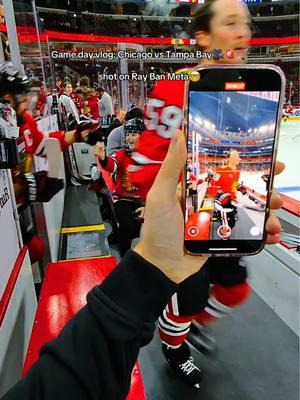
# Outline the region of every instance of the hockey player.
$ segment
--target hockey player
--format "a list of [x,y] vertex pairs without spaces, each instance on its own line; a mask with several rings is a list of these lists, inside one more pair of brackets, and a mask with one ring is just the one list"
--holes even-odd
[[288,105],[284,108],[282,118],[283,122],[284,122],[288,121],[293,114],[293,107],[290,105]]
[[59,104],[62,112],[64,112],[66,116],[67,120],[74,119],[79,122],[79,113],[75,104],[71,97],[71,95],[73,91],[73,87],[71,82],[67,81],[65,81],[62,86],[63,90],[62,94],[59,98]]
[[232,229],[235,225],[237,220],[237,207],[232,203],[237,201],[237,193],[239,185],[240,173],[239,166],[240,160],[239,151],[232,149],[229,155],[229,160],[227,164],[217,168],[208,188],[207,193],[215,199],[215,210],[213,214],[221,223],[221,228],[225,230],[223,238],[228,239]]
[[[250,287],[246,281],[247,273],[244,260],[233,258],[211,257],[200,271],[182,283],[177,292],[170,300],[159,320],[159,332],[163,345],[163,352],[169,364],[180,376],[194,387],[199,388],[202,373],[195,364],[188,345],[185,340],[189,335],[191,322],[196,319],[201,326],[225,316],[234,308],[246,301],[250,293]],[[164,80],[157,83],[149,97],[146,107],[146,128],[132,157],[134,161],[132,176],[142,173],[153,182],[167,153],[171,138],[176,130],[181,128],[183,120],[184,88],[184,81],[176,80]],[[221,49],[224,57],[213,57],[212,60],[203,59],[203,64],[216,63],[244,63],[250,36],[250,16],[246,5],[238,0],[207,0],[204,5],[199,8],[194,17],[194,29],[197,46],[207,52],[211,52],[215,49]],[[267,226],[269,243],[275,243],[279,241],[280,224],[272,214]],[[205,345],[198,336],[193,336],[193,344],[201,349]],[[272,207],[281,207],[281,201],[273,197]],[[234,57],[226,58],[229,48]]]
[[[110,155],[109,156],[121,149],[125,147],[125,142],[124,125],[123,127],[124,122],[133,119],[137,118],[142,119],[144,118],[144,111],[142,108],[138,107],[133,107],[129,109],[125,115],[124,120],[120,125],[115,128],[108,133],[107,144],[107,149],[106,147],[107,155]],[[109,129],[109,131],[111,127],[110,125]]]
[[88,117],[95,119],[100,119],[100,114],[99,107],[100,109],[99,100],[94,89],[90,88],[82,90],[83,96],[83,113]]
[[148,187],[144,185],[145,177],[141,174],[137,175],[138,180],[133,181],[131,177],[131,172],[127,170],[131,160],[130,156],[135,149],[137,143],[144,129],[144,124],[142,119],[138,118],[134,118],[125,122],[124,126],[125,140],[125,149],[118,150],[113,156],[107,156],[105,152],[105,147],[103,142],[99,142],[95,148],[95,154],[99,159],[101,167],[107,171],[112,173],[113,180],[115,184],[115,190],[113,196],[115,213],[119,226],[119,242],[122,257],[130,248],[132,239],[139,237],[141,225],[143,219],[145,199],[149,189]]
[[[29,113],[31,84],[27,76],[19,73],[16,69],[10,66],[5,65],[0,67],[0,97],[10,102],[11,107],[15,110],[19,129],[18,145],[20,162],[19,166],[12,171],[13,180],[17,203],[22,203],[27,204],[35,201],[42,202],[48,202],[63,186],[63,181],[54,177],[48,177],[47,171],[40,171],[35,173],[31,173],[32,168],[33,156],[45,156],[47,141],[45,135],[39,129],[36,122]],[[97,127],[90,121],[83,121],[78,123],[76,129],[70,132],[60,131],[50,133],[48,138],[54,138],[58,140],[60,144],[61,151],[66,150],[68,146],[76,141],[84,141],[92,145],[96,143],[98,136],[95,132],[91,132],[88,130]],[[30,251],[30,244],[27,240],[27,242]]]

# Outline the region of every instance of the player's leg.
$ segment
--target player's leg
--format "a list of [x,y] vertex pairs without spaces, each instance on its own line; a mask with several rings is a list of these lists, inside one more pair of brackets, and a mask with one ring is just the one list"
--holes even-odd
[[131,243],[134,238],[139,237],[141,226],[141,222],[135,218],[133,213],[139,206],[132,201],[123,200],[119,200],[114,203],[114,208],[117,220],[119,225],[119,238],[120,252],[122,257],[131,247]]
[[201,380],[202,375],[201,371],[194,362],[190,349],[185,340],[188,337],[191,323],[198,311],[203,309],[207,302],[209,294],[209,287],[208,274],[205,265],[201,270],[185,281],[180,285],[177,293],[173,295],[158,321],[158,329],[162,344],[163,353],[171,368],[183,379],[194,387],[199,388],[199,384]]
[[[195,321],[201,326],[205,326],[219,319],[224,317],[233,311],[237,307],[244,303],[249,297],[251,290],[249,285],[246,280],[247,278],[247,271],[244,259],[242,258],[225,258],[212,258],[208,261],[210,281],[213,285],[211,289],[210,296],[204,309],[195,317]],[[195,332],[195,328],[192,330]]]

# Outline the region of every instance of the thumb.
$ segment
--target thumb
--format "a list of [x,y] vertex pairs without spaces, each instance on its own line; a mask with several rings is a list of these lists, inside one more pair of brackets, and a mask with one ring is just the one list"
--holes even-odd
[[186,141],[183,133],[181,130],[177,130],[172,138],[167,155],[158,174],[154,183],[154,188],[158,188],[162,194],[166,194],[170,196],[175,196],[177,188],[179,176],[186,161],[187,157]]
[[285,168],[285,164],[279,161],[276,161],[275,168],[275,175],[277,175],[281,173]]

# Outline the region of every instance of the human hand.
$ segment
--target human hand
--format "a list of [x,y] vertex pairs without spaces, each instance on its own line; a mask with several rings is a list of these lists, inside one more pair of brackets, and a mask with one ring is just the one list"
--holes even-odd
[[75,126],[74,126],[76,134],[76,141],[83,142],[85,142],[92,145],[95,145],[96,141],[94,143],[90,143],[90,137],[92,133],[100,129],[100,122],[97,120],[85,117],[86,116],[81,116],[79,121],[75,120]]
[[[268,244],[277,244],[280,240],[281,225],[278,218],[273,210],[277,210],[281,208],[283,204],[283,201],[276,191],[273,190],[270,201],[270,212],[269,217],[266,224],[267,237],[266,242]],[[275,165],[275,175],[279,175],[283,171],[285,167],[284,163],[277,161]]]
[[90,132],[89,130],[83,130],[85,131],[81,131],[80,134],[80,141],[85,142],[87,142],[88,136]]
[[179,129],[172,139],[168,153],[165,159],[153,185],[147,196],[145,212],[144,226],[140,242],[137,245],[134,250],[136,252],[159,269],[174,282],[179,283],[198,271],[204,264],[208,257],[206,256],[194,256],[188,255],[184,249],[184,218],[180,200],[177,195],[178,178],[186,161],[187,155],[186,145],[184,136]]
[[105,149],[105,145],[104,142],[97,142],[95,147],[94,150],[94,155],[97,156],[102,162],[105,159],[106,155]]

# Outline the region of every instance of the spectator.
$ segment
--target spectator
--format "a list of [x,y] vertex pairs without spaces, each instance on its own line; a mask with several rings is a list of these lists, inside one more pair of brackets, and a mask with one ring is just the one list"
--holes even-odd
[[[117,127],[111,131],[108,137],[107,143],[107,147],[106,152],[108,156],[110,156],[115,153],[119,150],[125,148],[125,137],[124,128],[122,124],[118,127]],[[144,110],[139,107],[133,107],[126,113],[125,117],[125,121],[127,121],[133,118],[141,118],[141,120],[144,116]]]
[[100,164],[103,169],[111,173],[115,184],[115,190],[113,198],[114,202],[114,208],[119,227],[119,238],[120,250],[122,257],[130,248],[132,239],[139,237],[144,211],[145,198],[147,193],[142,181],[136,183],[132,181],[130,172],[127,168],[131,161],[130,155],[135,150],[136,144],[144,130],[144,124],[142,119],[138,118],[134,118],[125,122],[124,126],[125,140],[126,145],[124,149],[118,150],[114,156],[110,157],[106,155],[104,143],[98,143],[95,148],[95,154],[98,158]]

